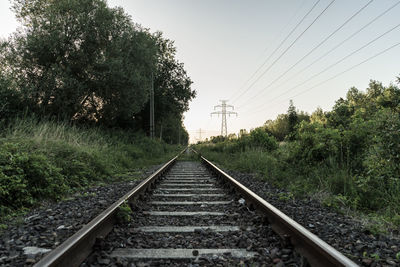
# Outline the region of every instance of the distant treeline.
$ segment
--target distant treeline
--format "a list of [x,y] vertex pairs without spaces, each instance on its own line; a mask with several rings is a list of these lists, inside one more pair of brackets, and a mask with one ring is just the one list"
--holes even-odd
[[[329,205],[343,204],[357,209],[382,212],[400,226],[400,89],[395,85],[384,86],[379,82],[372,80],[364,93],[353,87],[347,92],[347,96],[336,101],[332,110],[325,112],[319,108],[310,115],[304,112],[298,112],[291,101],[287,114],[281,114],[274,120],[267,121],[263,126],[253,130],[249,134],[242,130],[240,136],[230,135],[227,139],[221,136],[213,138],[198,147],[202,152],[232,167],[248,171],[258,171],[270,180],[298,192],[308,193],[327,192],[333,194],[333,198],[326,199]],[[221,158],[220,153],[228,155]],[[396,79],[400,84],[400,78]]]
[[105,0],[13,0],[12,9],[22,26],[9,39],[0,41],[0,121],[6,124],[16,116],[34,114],[39,118],[68,121],[75,124],[96,125],[108,128],[117,128],[148,132],[149,126],[149,92],[154,78],[156,135],[168,143],[187,142],[188,134],[182,125],[183,114],[188,108],[189,101],[194,98],[196,93],[191,87],[192,83],[183,66],[176,58],[176,49],[172,41],[164,38],[160,32],[153,33],[132,21],[122,8],[109,8]]

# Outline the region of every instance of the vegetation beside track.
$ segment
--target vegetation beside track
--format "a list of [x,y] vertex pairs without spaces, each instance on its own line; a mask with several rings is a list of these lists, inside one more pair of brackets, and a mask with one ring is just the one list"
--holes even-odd
[[93,185],[121,180],[127,175],[131,179],[139,178],[141,170],[152,165],[162,163],[176,155],[183,147],[151,139],[139,133],[131,133],[120,130],[110,130],[98,128],[80,128],[66,123],[47,121],[39,121],[33,117],[23,119],[16,119],[13,123],[2,129],[2,133],[0,137],[0,211],[2,216],[31,207],[43,200],[58,200],[78,189]]
[[381,219],[380,222],[388,221],[400,227],[400,90],[396,85],[384,86],[378,82],[372,80],[365,93],[353,88],[349,90],[345,99],[339,99],[331,111],[325,112],[319,109],[310,115],[296,110],[292,101],[287,114],[280,114],[276,120],[267,121],[263,126],[249,132],[241,131],[239,137],[232,135],[226,138],[219,136],[197,145],[196,148],[209,159],[218,163],[227,168],[248,172],[254,172],[276,185],[288,189],[296,195],[320,195],[324,204],[338,208],[345,207],[362,212]]
[[[196,95],[183,64],[177,60],[174,42],[163,37],[161,32],[151,32],[146,28],[132,21],[132,17],[119,7],[109,7],[106,0],[28,0],[12,0],[12,8],[20,24],[19,29],[7,38],[0,40],[0,209],[1,219],[12,212],[31,207],[43,200],[58,200],[72,190],[101,182],[107,182],[126,173],[154,164],[166,161],[181,149],[179,144],[188,144],[188,134],[183,124],[183,113],[188,110],[189,103]],[[154,92],[154,135],[159,141],[149,139],[150,92]]]

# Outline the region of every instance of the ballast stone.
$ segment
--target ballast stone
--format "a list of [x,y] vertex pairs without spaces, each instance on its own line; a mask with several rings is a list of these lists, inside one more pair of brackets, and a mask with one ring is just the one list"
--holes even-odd
[[51,251],[51,249],[42,248],[30,246],[23,248],[25,256],[26,255],[30,255],[43,254]]

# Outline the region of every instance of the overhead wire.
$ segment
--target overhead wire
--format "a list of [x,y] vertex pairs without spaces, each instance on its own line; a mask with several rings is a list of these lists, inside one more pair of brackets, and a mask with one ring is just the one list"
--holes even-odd
[[[298,7],[294,13],[293,11],[293,13],[289,20],[287,20],[287,22],[284,27],[282,27],[281,31],[276,35],[274,39],[278,39],[283,33],[284,29],[285,31],[286,29],[294,18],[295,18],[303,6],[306,1],[307,0],[302,0],[301,4]],[[266,47],[264,50],[265,53],[269,48],[270,47]],[[300,23],[297,24],[301,24],[301,21]]]
[[[301,24],[312,11],[315,7],[321,0],[317,0],[311,8],[302,18],[296,25],[286,36],[279,44],[269,56],[263,62],[256,70],[245,82],[229,99],[237,99],[233,97],[237,94],[237,93],[241,91],[250,80],[254,78],[254,77],[265,65],[270,59],[281,47],[286,41]],[[301,5],[298,10],[295,12],[294,17],[300,9]],[[286,27],[287,26],[283,27],[286,28]]]
[[253,85],[263,76],[283,57],[288,51],[305,33],[325,12],[336,0],[331,0],[331,1],[316,18],[312,21],[310,25],[308,25],[306,29],[302,31],[302,33],[285,49],[268,67],[261,75],[259,75],[257,79],[244,91],[236,98],[235,99],[235,100],[241,97],[242,96],[250,90]]
[[260,105],[255,108],[256,109],[262,106],[264,107],[266,103],[267,104],[275,100],[293,90],[305,84],[316,77],[342,62],[356,53],[367,47],[378,40],[399,27],[400,27],[400,24],[397,24],[397,25],[388,30],[380,35],[376,37],[364,45],[353,51],[332,64],[325,68],[321,71],[313,75],[301,83],[294,86],[283,92],[277,96],[273,98],[267,102]]
[[[336,78],[341,75],[348,72],[361,65],[379,56],[396,47],[400,45],[400,42],[399,42],[383,50],[364,60],[352,66],[341,72],[340,72],[333,76],[325,80],[294,95],[284,100],[279,102],[280,103],[287,101],[291,99],[307,92],[327,82]],[[253,113],[257,113],[263,111],[264,109],[256,111],[253,111]]]
[[398,5],[400,4],[400,0],[398,2],[391,6],[383,12],[381,13],[362,27],[353,33],[348,37],[329,50],[325,53],[309,64],[297,72],[293,75],[287,78],[286,78],[284,82],[277,86],[277,88],[282,86],[283,85],[308,69],[313,65],[321,60],[351,39],[374,22],[380,18]]
[[307,54],[302,57],[295,63],[291,66],[284,72],[267,85],[246,101],[246,102],[242,104],[242,106],[250,101],[251,101],[257,97],[264,92],[266,91],[263,91],[270,87],[295,67],[306,58],[332,37],[335,34],[339,31],[353,19],[359,14],[375,0],[370,0],[355,13],[351,16],[343,23],[319,43],[310,50]]

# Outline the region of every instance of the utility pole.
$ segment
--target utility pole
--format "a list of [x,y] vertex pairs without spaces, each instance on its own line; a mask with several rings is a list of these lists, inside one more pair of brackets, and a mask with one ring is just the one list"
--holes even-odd
[[222,115],[221,134],[221,135],[226,137],[227,135],[227,126],[226,115],[228,114],[229,116],[234,114],[237,116],[238,116],[237,112],[235,112],[227,110],[227,108],[232,108],[232,110],[234,110],[234,106],[230,105],[228,105],[225,103],[229,100],[220,100],[221,104],[222,105],[218,105],[214,106],[214,110],[217,108],[221,108],[221,111],[212,112],[211,115],[218,115],[219,117],[220,113]]
[[181,128],[179,124],[178,129],[178,143],[180,146],[181,142]]
[[154,116],[154,76],[152,72],[152,82],[150,90],[150,138],[153,139],[155,135],[155,131]]
[[205,131],[202,131],[201,127],[196,133],[199,134],[199,141],[202,141],[202,133],[205,133]]

